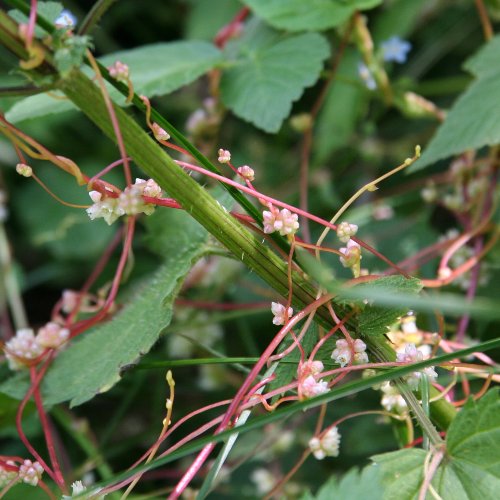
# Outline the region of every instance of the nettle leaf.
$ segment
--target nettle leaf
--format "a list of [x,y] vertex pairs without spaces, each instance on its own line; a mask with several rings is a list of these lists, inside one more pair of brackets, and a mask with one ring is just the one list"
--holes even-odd
[[420,160],[410,170],[416,171],[437,161],[463,152],[470,149],[478,149],[485,146],[492,146],[500,143],[500,122],[498,118],[500,111],[500,69],[497,62],[500,58],[500,38],[498,35],[473,57],[467,61],[464,67],[476,76],[477,78],[463,94],[456,101],[424,152]]
[[[42,385],[42,391],[45,404],[50,405],[69,400],[72,406],[82,404],[100,393],[106,392],[120,380],[121,370],[137,361],[140,356],[148,352],[171,321],[173,302],[184,278],[194,264],[204,254],[204,246],[198,243],[176,248],[176,252],[171,254],[165,263],[120,312],[110,321],[82,335],[57,357],[47,374]],[[27,388],[27,380],[17,376],[10,379],[0,386],[0,392],[19,398],[23,396]]]
[[256,14],[274,27],[291,31],[313,31],[324,30],[338,26],[347,20],[357,10],[362,10],[372,8],[380,4],[383,0],[352,0],[348,1],[342,0],[286,0],[242,0]]
[[[276,378],[269,384],[269,391],[272,391],[278,388],[286,385],[290,383],[296,378],[298,365],[300,358],[300,352],[298,348],[295,348],[291,353],[280,361],[274,373]],[[318,328],[316,324],[312,323],[304,337],[301,344],[306,356],[309,355],[318,340]],[[279,353],[283,352],[292,344],[293,340],[291,336],[287,336],[280,346]],[[273,402],[278,399],[277,395],[273,400]]]
[[[360,333],[364,336],[375,336],[387,333],[388,327],[408,312],[408,306],[403,303],[399,306],[389,308],[377,306],[376,298],[363,308],[358,317],[358,328]],[[402,276],[389,276],[381,278],[369,283],[358,285],[354,288],[362,295],[364,290],[369,291],[371,297],[381,294],[401,295],[405,296],[418,294],[422,287],[420,280],[413,278],[408,279]]]
[[[103,65],[109,66],[118,60],[128,65],[130,69],[130,74],[136,93],[153,97],[168,94],[192,82],[221,62],[221,53],[212,43],[201,41],[180,41],[145,45],[134,49],[117,52],[98,59]],[[69,100],[54,99],[45,93],[25,98],[14,105],[6,115],[8,120],[15,123],[75,109]],[[108,85],[111,98],[124,105],[124,99],[118,91]],[[86,69],[85,73],[90,74],[90,70]]]
[[233,62],[223,73],[221,84],[221,96],[223,103],[241,118],[252,123],[257,127],[267,132],[273,133],[278,131],[285,118],[289,115],[293,102],[301,96],[304,89],[317,81],[323,66],[323,62],[329,56],[329,47],[325,38],[319,34],[311,33],[288,37],[284,37],[258,26],[256,30],[249,28],[247,35],[237,42],[231,44],[226,53],[233,55]]
[[379,469],[372,465],[366,467],[360,471],[355,468],[348,471],[340,480],[334,475],[320,488],[316,495],[304,495],[301,500],[330,500],[336,498],[340,499],[359,500],[382,500],[383,496],[383,492],[379,477]]
[[[500,490],[500,463],[498,459],[500,455],[500,400],[497,387],[476,402],[471,399],[457,415],[451,424],[446,439],[447,454],[433,478],[432,485],[443,500],[467,500],[471,498],[480,498],[484,500],[496,499]],[[382,482],[386,488],[384,498],[388,500],[411,499],[418,498],[420,488],[424,478],[424,465],[428,452],[418,449],[407,449],[375,456],[371,458],[380,468]]]

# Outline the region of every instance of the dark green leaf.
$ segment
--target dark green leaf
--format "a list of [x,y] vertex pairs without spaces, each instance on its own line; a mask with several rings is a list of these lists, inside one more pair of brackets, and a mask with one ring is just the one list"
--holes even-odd
[[[470,400],[450,425],[446,441],[447,452],[431,483],[443,500],[450,500],[478,498],[485,500],[495,500],[500,490],[500,468],[498,459],[500,452],[500,400],[497,387],[477,402]],[[427,454],[424,450],[408,449],[376,456],[372,458],[381,468],[382,482],[386,488],[384,498],[391,499],[417,499],[424,476],[423,469]]]
[[320,489],[316,495],[303,496],[301,500],[311,499],[312,500],[328,500],[335,499],[364,500],[368,499],[373,500],[382,500],[383,496],[382,491],[382,486],[379,479],[379,470],[373,466],[367,466],[361,472],[354,468],[349,471],[339,480],[333,475]]
[[338,26],[344,22],[357,10],[369,9],[381,3],[381,0],[351,0],[347,2],[343,0],[310,0],[306,1],[300,0],[243,0],[257,15],[265,20],[274,27],[291,31],[311,31],[324,30]]
[[496,145],[500,142],[500,123],[498,119],[500,111],[500,87],[498,83],[500,76],[500,70],[497,63],[500,57],[500,37],[496,37],[466,63],[464,67],[479,77],[457,100],[428,146],[424,150],[422,157],[410,170],[416,171],[437,161],[463,152],[467,150]]
[[323,61],[328,57],[329,51],[328,43],[321,35],[312,33],[285,38],[261,28],[251,29],[245,37],[231,46],[228,52],[235,51],[236,55],[233,62],[223,73],[221,84],[221,97],[225,105],[241,118],[268,132],[278,132],[283,121],[290,113],[293,102],[299,98],[305,88],[314,84],[318,78],[323,65]]

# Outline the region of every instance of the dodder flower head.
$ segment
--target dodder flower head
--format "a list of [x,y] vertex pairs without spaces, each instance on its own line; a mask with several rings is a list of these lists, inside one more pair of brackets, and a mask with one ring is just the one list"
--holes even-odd
[[255,174],[254,170],[250,167],[246,165],[239,167],[237,170],[240,175],[246,180],[250,181],[251,183],[255,178]]
[[299,381],[299,385],[300,393],[303,398],[311,398],[325,393],[329,391],[328,384],[326,381],[322,380],[317,381],[314,375],[308,375],[303,381]]
[[269,234],[276,231],[283,236],[295,234],[299,227],[298,216],[292,213],[287,209],[280,210],[271,205],[269,211],[263,211],[264,233]]
[[327,431],[321,438],[313,437],[309,442],[309,447],[316,459],[321,460],[328,456],[336,457],[339,455],[339,451],[340,441],[341,437],[336,426],[334,426]]
[[18,472],[19,478],[22,481],[36,487],[44,471],[43,467],[37,461],[33,462],[27,458],[21,465]]
[[341,222],[337,227],[337,235],[340,241],[347,243],[350,239],[350,238],[356,234],[358,230],[358,226],[354,224],[351,224],[347,222]]
[[33,174],[32,168],[29,166],[23,163],[18,163],[16,166],[16,172],[20,175],[26,177],[31,177]]
[[98,218],[103,218],[109,226],[124,214],[124,213],[118,205],[118,198],[108,197],[103,197],[102,193],[95,191],[90,191],[89,195],[94,203],[91,207],[86,210],[86,211],[92,221]]
[[68,340],[70,333],[68,329],[63,327],[57,323],[53,322],[48,322],[44,327],[40,328],[36,337],[36,341],[41,347],[48,348],[57,349]]
[[353,273],[354,277],[359,277],[360,272],[361,249],[360,245],[353,240],[349,239],[346,246],[339,250],[342,254],[340,261],[344,267],[351,268]]
[[273,320],[273,324],[278,325],[284,325],[293,315],[293,309],[290,307],[286,308],[283,304],[272,302],[271,305],[271,310],[274,316]]
[[119,61],[116,61],[113,65],[109,66],[108,69],[110,76],[120,82],[124,83],[128,83],[129,75],[129,66]]
[[26,328],[24,329],[17,330],[16,335],[6,342],[4,349],[9,366],[12,370],[18,370],[30,366],[33,360],[39,357],[43,353],[44,349],[36,340],[32,329]]
[[[397,355],[397,361],[404,363],[416,363],[424,360],[424,353],[416,347],[414,343],[408,343],[404,345],[404,351],[398,352]],[[404,378],[412,390],[417,390],[421,380],[422,374],[421,372],[414,372]],[[428,367],[421,370],[429,379],[433,380],[438,377],[433,367]]]
[[228,150],[220,149],[218,151],[218,161],[221,163],[229,163],[231,160],[231,154]]

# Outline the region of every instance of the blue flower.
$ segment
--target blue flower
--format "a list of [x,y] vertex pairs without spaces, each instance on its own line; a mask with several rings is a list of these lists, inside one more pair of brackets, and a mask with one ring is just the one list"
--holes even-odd
[[59,28],[69,28],[75,26],[77,22],[77,19],[69,10],[65,9],[63,10],[62,10],[58,18],[56,19],[54,24]]
[[366,86],[369,90],[374,90],[378,87],[370,69],[362,62],[358,62],[358,71],[359,75],[364,82]]
[[407,61],[407,53],[411,50],[412,46],[408,41],[404,40],[397,36],[394,36],[381,43],[382,52],[384,61],[389,62],[393,61],[401,64]]

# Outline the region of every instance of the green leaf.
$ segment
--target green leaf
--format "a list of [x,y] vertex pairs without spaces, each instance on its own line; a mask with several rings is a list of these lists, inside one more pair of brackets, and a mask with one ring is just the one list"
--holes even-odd
[[417,171],[437,161],[463,152],[470,149],[478,149],[485,146],[492,146],[500,143],[500,123],[498,119],[500,112],[500,87],[498,83],[500,76],[500,71],[497,62],[500,57],[500,37],[496,37],[466,63],[464,67],[478,77],[462,95],[457,99],[442,125],[439,128],[424,152],[420,160],[411,167],[410,171]]
[[[450,426],[446,441],[447,452],[431,483],[443,500],[467,500],[471,498],[480,498],[484,500],[495,500],[500,490],[500,463],[498,459],[500,455],[500,400],[497,388],[491,390],[482,398],[476,402],[471,399],[457,415]],[[417,499],[424,476],[423,469],[427,454],[424,450],[408,449],[371,457],[381,468],[382,482],[386,488],[384,497],[388,500],[405,499]]]
[[[121,370],[137,362],[140,356],[148,352],[171,321],[173,303],[182,281],[194,263],[204,253],[204,247],[197,244],[177,248],[176,252],[169,256],[166,262],[141,289],[123,310],[110,321],[83,334],[58,356],[48,372],[41,387],[45,404],[50,405],[71,399],[71,406],[82,404],[100,393],[107,391],[119,381]],[[27,383],[21,383],[20,376],[15,376],[2,385],[0,390],[4,393],[16,397],[22,397],[27,388]]]
[[330,55],[327,41],[319,34],[311,33],[285,38],[261,28],[250,30],[247,36],[230,46],[228,53],[235,50],[236,56],[231,66],[224,70],[221,82],[221,98],[225,105],[241,118],[268,132],[277,132],[285,118],[289,115],[293,102],[299,98],[305,88],[314,84],[318,78],[324,61]]
[[[377,301],[375,300],[364,308],[358,316],[358,324],[360,333],[365,337],[387,334],[388,327],[392,324],[399,318],[408,312],[409,306],[403,304],[399,306],[387,308],[377,305]],[[385,294],[390,293],[394,295],[402,294],[405,295],[416,295],[421,290],[422,286],[420,280],[413,278],[408,279],[402,276],[390,276],[378,279],[371,283],[359,285],[355,287],[359,291],[363,289],[369,289],[372,296],[379,294]]]
[[341,0],[286,0],[242,0],[256,14],[274,27],[291,31],[313,31],[324,30],[338,26],[344,22],[357,10],[369,9],[381,3],[381,0],[352,0],[348,2]]
[[334,475],[323,485],[315,496],[303,496],[301,500],[311,499],[312,500],[330,500],[336,498],[340,499],[359,500],[382,500],[382,486],[379,479],[379,470],[373,466],[367,466],[361,472],[354,468],[348,472],[339,480]]
[[[117,52],[98,59],[103,65],[109,66],[118,60],[128,65],[130,70],[130,75],[136,93],[146,95],[150,98],[172,92],[192,82],[218,64],[221,59],[220,51],[211,43],[200,41],[181,41],[146,45],[134,49]],[[8,120],[14,123],[75,109],[73,105],[67,100],[55,99],[46,94],[39,94],[22,100],[15,104],[9,111],[6,116]],[[114,100],[124,104],[124,97],[115,89],[108,85],[109,94]],[[88,69],[86,73],[91,74]]]

